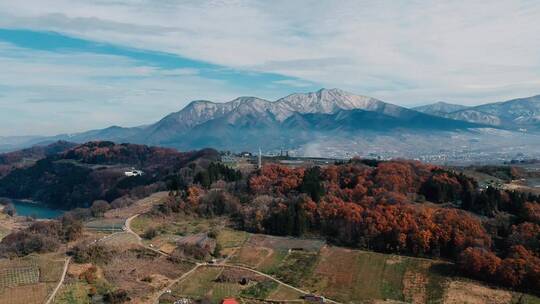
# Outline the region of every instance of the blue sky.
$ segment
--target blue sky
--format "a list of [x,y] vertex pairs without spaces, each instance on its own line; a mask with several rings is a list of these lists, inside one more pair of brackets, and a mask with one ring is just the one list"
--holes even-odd
[[[131,126],[154,122],[170,112],[179,110],[191,100],[206,99],[225,101],[241,95],[260,95],[269,98],[277,98],[297,90],[315,90],[319,88],[315,83],[274,73],[251,71],[217,65],[164,52],[152,51],[77,38],[55,32],[18,29],[0,29],[0,55],[4,60],[13,62],[15,69],[17,61],[25,62],[29,73],[41,80],[25,84],[24,75],[12,85],[0,85],[0,98],[11,92],[20,98],[8,100],[0,114],[2,129],[0,136],[68,133],[108,126],[113,124]],[[62,77],[73,77],[62,81]]]
[[445,1],[348,1],[282,0],[270,1],[240,0],[180,1],[122,0],[27,0],[0,2],[0,83],[0,136],[37,134],[44,135],[75,132],[114,125],[132,126],[151,123],[197,99],[227,101],[239,96],[251,95],[273,100],[288,94],[335,87],[406,106],[425,104],[441,100],[470,105],[540,94],[540,34],[540,2],[529,0],[496,2],[471,0]]

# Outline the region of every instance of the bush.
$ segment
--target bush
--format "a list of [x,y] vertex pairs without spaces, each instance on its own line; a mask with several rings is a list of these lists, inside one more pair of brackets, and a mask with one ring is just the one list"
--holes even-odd
[[10,202],[10,203],[5,204],[3,209],[2,212],[10,216],[14,216],[16,213],[16,209],[13,203]]
[[148,239],[152,239],[158,235],[158,231],[155,228],[151,227],[146,230],[143,235],[143,238]]
[[118,290],[107,293],[104,297],[104,301],[107,303],[115,304],[119,303],[123,303],[129,301],[130,299],[126,291],[122,289],[118,289]]
[[107,211],[111,208],[109,203],[107,201],[101,200],[96,200],[98,201],[94,201],[90,209],[91,209],[92,215],[95,217],[102,217],[106,211]]
[[99,244],[78,244],[71,249],[69,253],[73,258],[76,263],[86,263],[90,262],[96,264],[105,264],[112,258],[116,251]]
[[273,290],[277,288],[278,284],[274,281],[262,281],[246,289],[241,292],[241,295],[247,297],[259,299],[266,299]]

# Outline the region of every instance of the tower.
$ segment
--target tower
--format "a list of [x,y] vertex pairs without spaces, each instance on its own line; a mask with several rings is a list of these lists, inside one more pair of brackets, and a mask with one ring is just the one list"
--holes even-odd
[[259,147],[258,160],[258,169],[261,169],[262,167],[262,152],[260,148]]

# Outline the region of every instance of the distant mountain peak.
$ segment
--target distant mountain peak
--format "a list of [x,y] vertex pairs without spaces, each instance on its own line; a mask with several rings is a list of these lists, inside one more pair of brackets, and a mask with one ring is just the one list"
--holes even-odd
[[437,101],[435,103],[417,107],[412,108],[415,110],[427,114],[439,116],[445,116],[451,113],[469,108],[464,105],[455,104],[442,101]]

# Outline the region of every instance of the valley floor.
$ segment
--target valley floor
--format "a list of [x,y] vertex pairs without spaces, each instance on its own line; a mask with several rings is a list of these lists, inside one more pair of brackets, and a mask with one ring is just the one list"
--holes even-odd
[[[225,298],[233,297],[244,303],[283,302],[305,302],[307,294],[324,296],[327,302],[342,303],[518,303],[540,303],[538,298],[491,287],[455,276],[452,264],[442,261],[377,253],[332,246],[319,239],[305,239],[253,234],[233,229],[227,218],[201,218],[177,214],[169,216],[156,216],[149,212],[152,206],[166,198],[166,193],[157,193],[128,207],[106,213],[104,217],[86,223],[84,239],[115,249],[117,253],[109,261],[99,264],[69,262],[65,279],[51,303],[102,303],[103,299],[98,296],[105,290],[126,290],[132,303],[172,303],[180,299],[207,300],[211,303],[220,303]],[[0,303],[43,303],[51,296],[62,277],[66,247],[57,253],[0,261]],[[218,245],[219,253],[215,259],[170,259],[179,243],[196,238],[201,235],[211,235]],[[158,232],[149,239],[143,238],[151,228]]]

